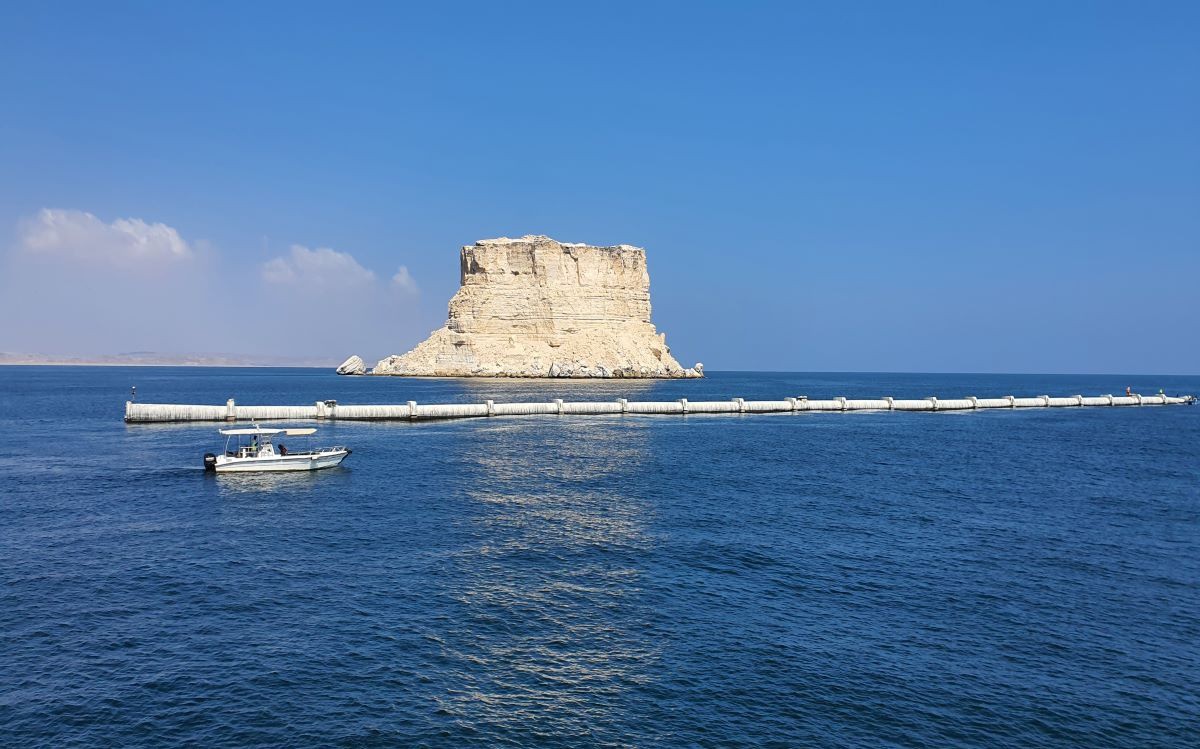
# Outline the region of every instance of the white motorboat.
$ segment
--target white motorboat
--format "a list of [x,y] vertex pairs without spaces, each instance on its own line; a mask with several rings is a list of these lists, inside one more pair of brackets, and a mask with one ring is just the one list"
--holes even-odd
[[316,432],[316,428],[269,428],[255,426],[243,428],[221,429],[219,433],[226,436],[225,452],[220,455],[208,453],[204,456],[205,470],[219,472],[308,471],[338,466],[353,451],[343,446],[338,446],[300,450],[290,450],[282,441],[282,437],[308,437]]

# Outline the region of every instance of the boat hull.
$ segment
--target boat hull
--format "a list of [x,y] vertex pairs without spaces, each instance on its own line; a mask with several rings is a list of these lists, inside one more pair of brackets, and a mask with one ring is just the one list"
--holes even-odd
[[310,455],[299,455],[273,456],[269,458],[242,458],[218,457],[215,469],[216,473],[272,472],[311,471],[338,466],[349,454],[349,449]]

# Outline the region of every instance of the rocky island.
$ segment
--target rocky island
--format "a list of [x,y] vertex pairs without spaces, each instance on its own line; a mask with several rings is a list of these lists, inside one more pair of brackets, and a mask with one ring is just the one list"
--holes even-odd
[[[649,277],[644,249],[627,245],[605,247],[558,242],[546,236],[525,236],[518,239],[503,238],[483,240],[461,248],[460,288],[450,302],[447,323],[409,352],[384,358],[370,373],[377,375],[468,377],[663,378],[703,377],[702,364],[685,369],[671,354],[664,337],[650,321]],[[337,371],[347,374],[365,374],[365,364],[353,356]]]

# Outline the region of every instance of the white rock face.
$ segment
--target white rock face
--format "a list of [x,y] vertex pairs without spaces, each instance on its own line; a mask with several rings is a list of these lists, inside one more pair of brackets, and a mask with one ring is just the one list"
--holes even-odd
[[336,373],[340,375],[361,375],[366,373],[366,368],[364,360],[359,356],[353,355],[348,358],[336,369]]
[[702,368],[684,369],[671,355],[664,338],[650,322],[649,280],[644,249],[623,245],[607,247],[560,243],[545,236],[526,236],[519,239],[501,238],[481,241],[461,249],[461,288],[450,301],[448,322],[407,354],[390,356],[377,364],[372,374],[420,376],[667,378],[702,377]]

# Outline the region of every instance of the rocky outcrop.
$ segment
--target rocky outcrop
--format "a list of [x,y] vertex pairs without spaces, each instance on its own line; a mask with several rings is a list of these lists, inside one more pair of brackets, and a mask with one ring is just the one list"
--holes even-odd
[[337,367],[336,372],[339,375],[362,375],[366,373],[366,366],[364,361],[360,356],[352,355],[344,361],[341,365]]
[[561,243],[544,236],[526,236],[519,239],[504,238],[481,241],[461,249],[460,289],[450,301],[447,323],[406,354],[389,356],[378,363],[372,374],[414,376],[551,377],[596,378],[667,378],[702,377],[702,366],[685,370],[672,356],[663,335],[650,322],[649,280],[644,249],[625,245],[606,247]]

